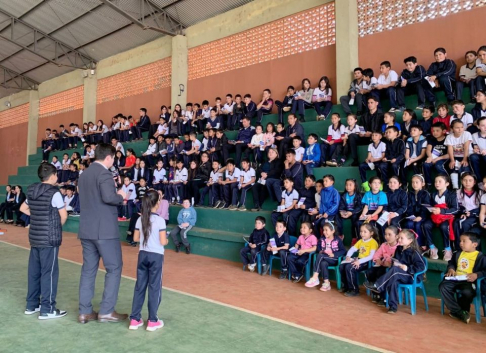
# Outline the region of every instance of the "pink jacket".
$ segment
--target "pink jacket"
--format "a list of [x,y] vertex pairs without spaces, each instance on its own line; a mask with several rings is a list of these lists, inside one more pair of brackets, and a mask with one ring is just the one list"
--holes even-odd
[[168,223],[169,217],[169,203],[167,200],[163,199],[160,203],[156,213],[161,217],[166,220],[167,224]]
[[398,243],[394,246],[389,246],[388,243],[383,243],[375,253],[373,257],[373,260],[379,259],[386,260],[384,261],[391,259],[394,255],[397,245],[398,247]]

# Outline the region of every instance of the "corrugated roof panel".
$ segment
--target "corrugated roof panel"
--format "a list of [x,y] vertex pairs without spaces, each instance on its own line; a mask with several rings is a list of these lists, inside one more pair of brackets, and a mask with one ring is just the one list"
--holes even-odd
[[157,5],[161,8],[168,6],[178,1],[179,0],[152,0],[153,3]]
[[53,64],[49,63],[37,69],[32,71],[27,74],[28,77],[39,82],[42,82],[53,78],[59,76],[68,72],[73,71],[73,69],[69,67],[59,67]]
[[54,13],[52,5],[48,2],[46,2],[22,18],[22,20],[44,32],[48,33],[59,26],[63,23],[59,17]]
[[16,0],[17,1],[9,0],[0,0],[0,8],[8,12],[14,16],[19,17],[35,6],[45,0],[20,0],[22,1]]
[[23,50],[2,63],[2,65],[7,67],[15,71],[20,73],[24,72],[47,61],[35,54],[34,54],[27,51]]
[[3,39],[0,39],[0,61],[4,58],[16,52],[21,48],[15,44],[12,43]]

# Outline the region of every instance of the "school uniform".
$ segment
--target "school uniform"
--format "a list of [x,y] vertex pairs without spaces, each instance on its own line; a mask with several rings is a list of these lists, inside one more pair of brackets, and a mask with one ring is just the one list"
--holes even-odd
[[[400,78],[396,88],[397,101],[398,107],[405,107],[405,95],[409,95],[416,94],[418,99],[418,106],[422,107],[426,104],[426,99],[430,102],[435,102],[435,97],[433,91],[429,83],[425,78],[427,76],[426,69],[421,65],[417,65],[415,69],[411,72],[406,69],[403,70]],[[402,79],[405,79],[407,82],[405,87],[401,87]]]
[[209,206],[212,207],[217,203],[215,202],[221,201],[222,199],[221,185],[217,182],[222,178],[223,174],[217,171],[213,171],[211,171],[209,180],[206,186],[202,189],[200,193],[200,197],[199,206],[203,206],[206,195],[209,190]]
[[[289,218],[291,210],[287,210],[289,211],[281,212],[273,211],[271,215],[272,223],[274,227],[279,219],[281,215],[283,219],[287,224],[288,234],[295,234],[295,225],[289,222]],[[299,193],[294,188],[290,191],[284,190],[281,194],[282,200],[284,201],[283,205],[285,209],[291,207],[294,202],[299,200]],[[281,205],[281,203],[278,204]]]
[[1,204],[0,205],[0,218],[3,222],[4,219],[4,216],[8,206],[12,204],[14,202],[15,198],[15,194],[12,191],[7,193],[5,200],[6,201]]
[[297,121],[293,125],[289,125],[285,128],[285,132],[284,139],[281,140],[278,146],[278,150],[279,154],[282,158],[285,156],[285,152],[293,147],[293,137],[289,137],[294,134],[296,135],[294,136],[299,136],[303,142],[304,140],[305,142],[304,130],[303,126]]
[[266,99],[268,100],[263,101],[263,105],[267,106],[270,105],[270,108],[268,109],[261,107],[261,108],[257,110],[257,123],[261,124],[262,120],[264,115],[267,115],[271,113],[273,106],[274,102],[272,98]]
[[340,102],[346,115],[352,114],[352,111],[350,107],[351,93],[355,93],[354,99],[355,101],[355,105],[357,108],[357,112],[360,116],[364,107],[363,102],[363,96],[360,92],[363,87],[364,80],[359,81],[355,79],[351,83],[347,95],[340,97]]
[[311,161],[311,163],[305,164],[305,168],[307,176],[308,175],[313,175],[313,169],[319,166],[321,159],[321,149],[318,143],[317,143],[310,145],[306,148],[303,156],[302,161]]
[[[368,153],[370,153],[372,158],[382,158],[384,153],[386,152],[386,145],[384,142],[380,141],[377,145],[373,142],[368,145]],[[366,171],[371,169],[368,163],[364,162],[362,162],[359,166],[359,171],[362,184],[363,183],[367,181],[367,178]],[[380,162],[376,162],[376,164],[374,164],[374,167],[378,172],[377,168]]]
[[249,168],[248,170],[241,169],[240,176],[243,180],[239,183],[241,184],[245,184],[250,183],[244,187],[240,188],[241,192],[240,203],[239,201],[239,206],[245,206],[246,200],[246,196],[249,189],[252,188],[255,183],[251,183],[250,182],[252,178],[256,178],[256,173],[254,169],[253,168]]
[[245,109],[244,107],[245,115],[246,116],[250,118],[250,119],[256,116],[257,105],[252,101],[251,101],[247,104],[245,104]]
[[322,188],[321,193],[321,201],[319,207],[319,214],[322,215],[327,214],[327,218],[322,217],[314,221],[313,228],[314,234],[319,237],[321,236],[321,229],[323,224],[327,221],[334,222],[337,215],[340,201],[340,197],[339,193],[334,186],[330,186]]
[[254,202],[254,207],[258,209],[263,203],[265,199],[265,192],[268,192],[268,194],[273,201],[277,201],[278,204],[280,204],[282,199],[281,176],[282,172],[282,162],[277,158],[272,161],[268,161],[264,163],[261,168],[261,173],[268,173],[263,186],[261,183],[256,183],[252,189],[253,198]]
[[[484,197],[479,194],[475,192],[468,194],[461,189],[456,190],[459,209],[454,222],[455,246],[456,250],[460,250],[460,235],[471,230],[479,222],[480,200]],[[464,215],[466,218],[462,219],[460,217]],[[470,216],[466,216],[467,212],[469,212]]]
[[307,222],[311,221],[311,217],[308,213],[310,209],[316,209],[316,199],[315,201],[316,188],[312,186],[308,189],[304,187],[299,190],[299,202],[306,208],[302,209],[295,209],[291,210],[288,219],[288,223],[290,224],[290,228],[296,229],[296,226],[300,219],[302,219],[302,222],[307,221]]
[[[333,239],[328,240],[325,236],[320,238],[317,244],[317,254],[316,259],[314,265],[314,271],[320,274],[324,280],[329,280],[329,272],[328,267],[337,265],[340,257],[344,256],[346,254],[346,250],[342,241],[337,235]],[[325,252],[330,250],[334,256],[332,258]]]
[[[458,281],[448,280],[444,278],[439,286],[439,290],[444,303],[451,313],[452,314],[457,316],[462,311],[470,312],[470,306],[473,300],[476,296],[476,286],[477,281],[473,282],[465,281]],[[457,251],[448,263],[447,272],[452,269],[452,270],[456,271],[456,275],[468,275],[476,272],[479,280],[486,275],[486,257],[479,251],[468,252],[462,251]]]
[[418,125],[422,127],[423,132],[422,136],[426,137],[427,139],[430,135],[431,137],[431,131],[433,118],[429,118],[428,120],[423,119],[418,121]]
[[304,186],[304,169],[300,162],[294,162],[289,168],[285,168],[283,172],[283,176],[286,177],[292,177],[294,181],[294,188],[298,191],[300,191]]
[[[415,274],[424,270],[425,268],[425,261],[419,252],[410,248],[405,249],[401,246],[397,246],[394,257],[396,259],[402,264],[407,266],[406,272],[397,266],[393,266],[381,277],[375,282],[375,286],[380,293],[381,298],[385,298],[387,292],[388,294],[388,301],[387,303],[390,309],[396,310],[398,305],[398,296],[402,294],[398,292],[398,284],[410,284],[413,282],[413,278]],[[417,279],[419,282],[423,280],[423,275],[420,275]]]
[[[289,254],[287,259],[290,272],[290,275],[295,278],[302,276],[307,263],[313,253],[306,252],[301,255],[290,253]],[[311,234],[308,236],[300,235],[295,245],[299,245],[299,250],[306,250],[311,248],[317,246],[318,241],[315,235]]]
[[153,173],[153,179],[152,184],[155,190],[164,190],[164,181],[166,181],[166,170],[162,168],[159,170],[160,169],[155,169]]
[[[453,156],[455,161],[462,162],[465,156],[465,143],[468,141],[472,142],[472,135],[468,131],[464,131],[461,136],[457,137],[452,133],[447,136],[444,143],[447,146],[453,146]],[[470,172],[470,166],[465,167],[461,165],[460,167],[456,167],[454,171],[460,175],[464,172]],[[473,150],[472,143],[469,143],[468,151],[468,155],[473,154]]]
[[[268,264],[269,260],[272,255],[279,255],[281,263],[281,268],[283,272],[287,272],[288,270],[287,258],[289,253],[288,250],[282,249],[278,250],[278,254],[275,254],[271,251],[267,251],[266,248],[261,252],[261,260],[263,264]],[[285,245],[290,246],[290,237],[287,232],[285,232],[279,236],[276,232],[269,240],[268,242],[270,245],[273,241],[275,243],[275,247],[279,248],[280,247],[284,247]]]
[[281,102],[280,100],[275,101],[275,105],[277,106],[278,110],[278,123],[282,123],[284,122],[283,117],[284,112],[284,108],[286,108],[289,110],[290,110],[294,96],[288,96],[286,95]]
[[372,260],[374,261],[379,260],[382,262],[382,266],[372,266],[366,270],[365,275],[367,282],[373,283],[379,278],[384,275],[389,267],[384,266],[383,263],[388,263],[392,264],[392,259],[395,253],[398,243],[391,247],[388,243],[384,242],[375,253]]
[[327,163],[325,162],[331,160],[335,161],[338,158],[336,153],[338,146],[342,146],[344,133],[345,131],[345,126],[341,124],[336,130],[332,124],[328,128],[328,135],[326,141],[329,142],[333,141],[332,145],[323,141],[320,146],[321,148],[321,164],[324,165]]
[[[431,173],[434,168],[438,174],[444,174],[448,175],[447,166],[449,159],[443,159],[434,163],[430,163],[424,162],[423,167],[425,183],[429,186],[432,182],[432,178]],[[445,144],[445,137],[441,142],[432,136],[429,136],[427,143],[432,146],[431,154],[433,159],[444,156],[448,154],[448,148]]]
[[[388,205],[387,195],[382,191],[377,192],[379,193],[374,194],[371,190],[366,192],[363,196],[361,201],[364,208],[365,204],[368,208],[367,215],[372,215],[381,205],[383,208]],[[359,230],[361,226],[364,222],[364,220],[358,220],[357,225],[358,233],[359,235]],[[369,223],[376,227],[376,221],[370,221]]]
[[[414,230],[418,236],[418,242],[420,246],[425,246],[426,242],[422,229],[422,225],[429,216],[427,209],[423,205],[430,204],[431,200],[430,193],[426,190],[419,190],[418,193],[412,191],[408,193],[408,203],[406,215],[406,218],[402,220],[402,224],[405,224],[402,228]],[[421,220],[417,222],[408,218],[412,216],[421,218]]]
[[238,201],[238,186],[241,175],[241,170],[238,168],[236,166],[231,174],[227,169],[225,172],[225,181],[236,181],[231,183],[225,184],[223,186],[223,195],[226,206],[233,205],[237,205]]
[[[390,86],[386,88],[379,90],[375,89],[381,98],[388,99],[392,108],[398,108],[397,101],[396,86]],[[387,85],[393,82],[397,83],[399,79],[398,74],[394,70],[390,70],[387,77],[381,73],[377,80],[377,84],[383,85]]]
[[359,228],[357,227],[358,223],[363,207],[362,200],[362,195],[356,191],[353,195],[349,195],[346,191],[341,193],[338,211],[335,218],[335,223],[338,236],[339,235],[344,235],[343,228],[343,222],[344,218],[340,215],[342,211],[348,212],[352,212],[352,215],[348,218],[351,222],[352,238],[357,239],[359,238]]
[[241,160],[243,151],[245,150],[247,146],[251,141],[252,138],[255,133],[255,128],[252,126],[248,126],[250,127],[240,129],[236,138],[235,141],[241,141],[241,143],[232,144],[226,143],[228,144],[223,145],[223,161],[224,163],[228,160],[230,151],[235,150],[236,154],[235,161],[236,165],[240,165]]
[[167,188],[169,200],[180,202],[182,198],[185,196],[183,192],[184,188],[184,182],[188,181],[188,169],[184,167],[181,169],[176,168],[173,182],[168,184]]
[[244,158],[248,158],[251,160],[250,156],[248,155],[253,154],[255,162],[257,163],[261,163],[263,159],[262,152],[263,154],[265,142],[264,139],[264,134],[262,133],[260,134],[254,134],[251,139],[250,144],[253,148],[251,148],[247,146],[243,153],[244,157]]
[[[444,90],[448,102],[454,101],[455,97],[453,88],[456,82],[455,76],[456,72],[456,65],[454,61],[450,59],[446,59],[441,62],[433,62],[429,67],[426,73],[428,77],[432,76],[436,76],[439,82],[440,88]],[[436,100],[430,102],[435,104]]]
[[[369,132],[378,131],[384,123],[384,116],[380,109],[373,113],[367,112],[362,116],[360,120],[359,125],[363,127],[364,132]],[[351,134],[348,138],[349,150],[350,148],[352,158],[357,162],[358,160],[357,149],[358,145],[366,145],[370,143],[371,137],[362,137],[358,134]]]
[[[457,79],[456,86],[456,99],[462,100],[462,93],[465,85],[469,86],[470,94],[470,98],[472,102],[475,98],[477,90],[477,80],[478,76],[476,70],[477,68],[476,61],[471,68],[468,64],[464,64],[466,65],[461,66],[459,73],[459,79],[467,79],[471,80],[467,83]],[[484,81],[484,77],[482,77],[483,83]]]
[[[317,116],[323,116],[326,118],[330,113],[333,105],[331,100],[332,96],[332,88],[327,88],[321,91],[320,87],[316,87],[313,91],[312,101],[317,114]],[[323,101],[317,102],[317,99],[322,99],[326,99]]]
[[357,269],[353,267],[353,263],[342,263],[339,268],[341,274],[342,280],[342,285],[345,292],[349,291],[352,292],[359,293],[358,274],[360,272],[367,270],[369,261],[373,258],[374,254],[378,248],[378,244],[375,239],[371,238],[365,241],[361,239],[353,246],[349,249],[346,255],[348,257],[352,257],[354,253],[358,252],[358,260],[360,265]]
[[[309,89],[308,91],[301,90],[294,94],[294,98],[292,102],[291,114],[295,114],[297,111],[299,116],[299,121],[303,122],[306,120],[304,119],[305,113],[305,109],[314,107],[312,103],[313,89]],[[300,97],[299,99],[295,99],[296,97]]]
[[[244,266],[246,266],[250,264],[253,265],[257,262],[257,256],[266,250],[261,248],[268,243],[269,237],[269,232],[264,228],[260,230],[254,229],[250,235],[248,242],[257,246],[255,248],[251,248],[248,246],[243,247],[240,251],[240,257]],[[250,253],[250,261],[248,258],[248,253]]]
[[224,107],[221,109],[229,112],[226,114],[221,114],[222,128],[226,130],[227,129],[231,131],[235,130],[234,129],[234,124],[232,127],[233,117],[233,112],[234,102],[230,102],[232,103],[226,103],[222,106]]
[[[480,153],[476,153],[473,151],[469,156],[470,163],[475,175],[477,176],[478,180],[482,180],[486,175],[484,165],[486,165],[486,156],[484,156]],[[482,136],[481,132],[477,132],[472,135],[472,144],[473,148],[478,147],[480,151],[486,150],[486,136]]]
[[[392,141],[387,139],[386,143],[385,159],[387,159],[387,162],[383,162],[383,161],[378,164],[377,173],[378,171],[385,186],[388,184],[390,169],[394,175],[401,177],[401,173],[403,173],[403,164],[405,152],[405,144],[403,140],[398,137]],[[397,159],[393,164],[391,161],[392,159]]]
[[135,204],[135,200],[137,196],[135,185],[131,183],[128,185],[123,184],[121,188],[126,194],[127,195],[125,200],[127,204],[123,204],[119,206],[118,207],[118,216],[120,217],[124,216],[128,219],[132,218],[133,213],[133,209]]

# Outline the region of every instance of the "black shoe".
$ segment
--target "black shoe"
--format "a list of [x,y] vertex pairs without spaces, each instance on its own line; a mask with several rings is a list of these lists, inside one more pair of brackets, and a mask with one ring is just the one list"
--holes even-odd
[[395,308],[389,308],[387,313],[390,314],[395,314],[397,313],[397,309]]
[[352,167],[356,167],[359,166],[359,163],[355,158],[351,164]]
[[373,292],[378,294],[380,293],[377,288],[376,288],[374,283],[369,282],[365,282],[364,285],[366,288]]
[[297,283],[301,281],[303,277],[303,275],[298,275],[300,276],[294,277],[293,282],[293,283]]
[[279,277],[279,279],[286,279],[288,276],[288,271],[282,271]]
[[377,303],[377,306],[382,307],[386,307],[386,301],[382,298],[381,297]]
[[180,249],[181,245],[179,244],[175,246],[175,252],[178,253],[180,252]]
[[344,295],[344,296],[349,297],[355,297],[360,295],[359,292],[353,291],[347,291],[349,292],[345,292]]
[[189,244],[186,248],[186,254],[190,254],[191,252],[190,246]]
[[262,209],[261,208],[257,206],[253,208],[249,211],[254,212],[258,212]]
[[67,312],[63,310],[56,309],[54,312],[50,313],[41,313],[38,318],[40,320],[44,320],[55,319],[60,318],[66,316]]

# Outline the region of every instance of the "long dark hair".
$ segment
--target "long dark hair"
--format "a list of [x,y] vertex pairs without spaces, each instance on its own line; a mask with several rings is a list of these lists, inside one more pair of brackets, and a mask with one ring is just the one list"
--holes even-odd
[[462,198],[464,198],[464,186],[462,185],[462,181],[465,177],[469,176],[473,178],[474,180],[474,185],[472,188],[473,194],[475,194],[475,200],[477,204],[479,204],[481,196],[480,193],[481,192],[479,186],[477,182],[477,177],[473,174],[469,172],[463,172],[461,176],[461,180],[460,193]]
[[331,84],[330,86],[329,78],[326,76],[324,76],[320,78],[318,85],[318,89],[321,89],[321,82],[324,81],[326,85],[325,91],[324,91],[326,95],[329,94],[329,89],[331,89]]
[[156,206],[159,200],[159,195],[157,191],[153,190],[149,190],[149,191],[145,193],[144,197],[142,198],[141,217],[142,230],[144,237],[143,241],[143,245],[146,246],[151,233],[152,227],[150,220],[152,212],[151,210]]

